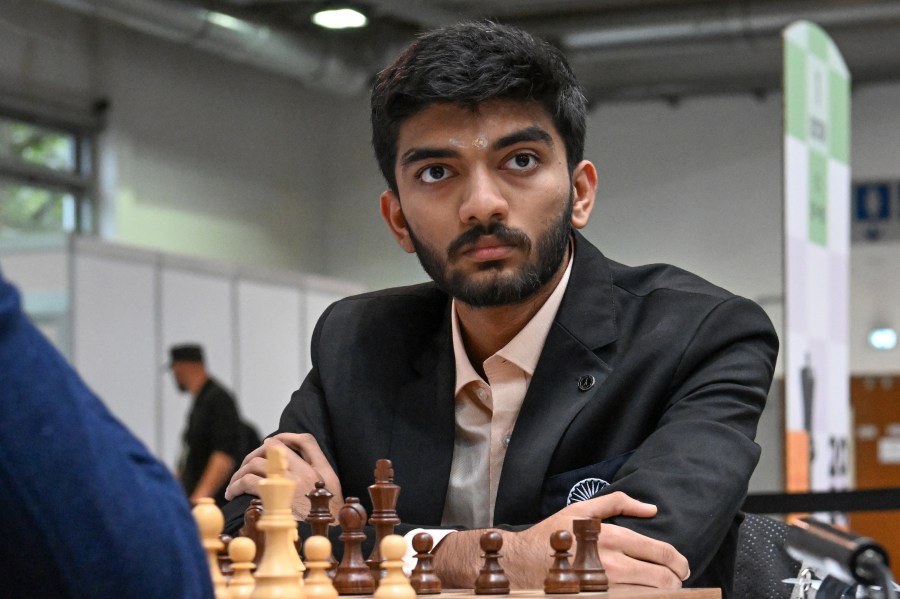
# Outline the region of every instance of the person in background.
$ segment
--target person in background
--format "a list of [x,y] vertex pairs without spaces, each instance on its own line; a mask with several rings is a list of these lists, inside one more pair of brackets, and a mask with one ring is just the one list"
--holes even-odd
[[59,353],[23,314],[18,291],[0,276],[0,495],[0,577],[3,597],[178,598],[213,597],[208,565],[188,503],[170,472],[106,408]]
[[183,434],[183,447],[177,471],[185,492],[192,504],[202,497],[212,497],[220,507],[225,503],[224,494],[225,488],[246,450],[242,438],[243,430],[236,402],[232,394],[207,372],[204,361],[203,347],[196,344],[183,344],[170,347],[170,366],[179,391],[190,393],[194,398]]

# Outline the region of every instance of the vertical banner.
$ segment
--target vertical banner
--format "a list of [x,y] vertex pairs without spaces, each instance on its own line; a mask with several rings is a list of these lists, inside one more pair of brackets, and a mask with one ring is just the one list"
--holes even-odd
[[848,354],[849,310],[850,165],[849,160],[850,77],[842,56],[826,32],[814,23],[799,21],[784,29],[784,112],[785,329],[786,491],[791,492],[840,490],[848,488],[849,380]]

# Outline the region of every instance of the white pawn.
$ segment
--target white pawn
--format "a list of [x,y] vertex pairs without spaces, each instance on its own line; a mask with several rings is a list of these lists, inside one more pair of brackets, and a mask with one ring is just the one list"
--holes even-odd
[[211,578],[216,599],[232,599],[218,565],[218,552],[225,546],[219,538],[224,525],[224,518],[222,513],[211,498],[200,498],[192,510],[192,514],[199,530],[202,544],[207,554]]
[[338,594],[327,571],[332,565],[330,560],[331,552],[331,544],[328,538],[321,536],[315,535],[309,537],[304,544],[304,551],[306,558],[306,568],[307,574],[304,587],[307,599],[337,599]]
[[416,593],[402,569],[403,565],[402,559],[406,552],[407,547],[404,538],[396,534],[385,536],[381,542],[382,568],[384,572],[377,589],[374,594],[375,599],[415,599]]
[[228,553],[232,563],[233,575],[228,586],[232,599],[250,598],[254,590],[255,582],[251,570],[256,567],[253,561],[256,551],[255,543],[247,537],[236,537],[229,543]]

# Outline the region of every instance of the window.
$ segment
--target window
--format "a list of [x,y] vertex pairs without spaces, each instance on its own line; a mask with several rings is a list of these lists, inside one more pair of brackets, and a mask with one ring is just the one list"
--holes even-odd
[[71,122],[51,116],[6,108],[0,103],[0,238],[14,237],[31,233],[63,232],[70,233],[93,233],[95,229],[95,192],[93,165],[94,140],[97,128],[93,123],[87,125],[75,119]]

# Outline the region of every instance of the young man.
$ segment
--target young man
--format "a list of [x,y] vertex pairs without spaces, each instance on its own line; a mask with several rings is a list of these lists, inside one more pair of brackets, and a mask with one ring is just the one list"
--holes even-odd
[[[379,75],[371,98],[375,154],[390,188],[381,195],[381,214],[403,250],[416,253],[433,283],[372,293],[336,302],[320,319],[312,341],[313,369],[282,415],[279,434],[266,442],[291,447],[291,471],[298,481],[294,515],[300,520],[308,509],[303,494],[321,477],[336,496],[366,497],[375,458],[391,458],[402,490],[397,510],[406,524],[460,529],[441,540],[434,562],[446,586],[471,586],[479,565],[478,539],[483,528],[504,528],[503,564],[514,586],[538,588],[546,572],[550,534],[580,516],[603,517],[599,552],[612,585],[719,586],[729,595],[741,505],[760,450],[753,440],[773,372],[778,342],[761,308],[670,265],[629,268],[608,260],[580,234],[595,206],[596,168],[583,158],[586,102],[561,52],[517,29],[488,23],[464,24],[424,35]],[[250,454],[232,480],[227,496],[254,494],[263,469],[260,450]],[[248,498],[226,508],[233,529]]]

